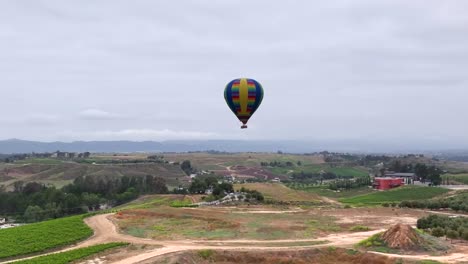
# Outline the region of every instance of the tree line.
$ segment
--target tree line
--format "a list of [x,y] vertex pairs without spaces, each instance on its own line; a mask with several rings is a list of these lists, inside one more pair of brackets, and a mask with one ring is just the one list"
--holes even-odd
[[442,209],[450,209],[456,211],[468,212],[468,192],[465,192],[446,198],[434,200],[430,200],[424,201],[426,200],[412,201],[403,201],[400,203],[400,207],[414,208],[427,209],[435,210]]
[[468,219],[464,217],[451,218],[447,216],[431,215],[426,217],[422,218],[417,221],[417,227],[420,229],[426,230],[436,237],[441,237],[445,236],[450,239],[459,239],[468,240]]
[[139,176],[105,177],[81,176],[75,179],[74,182],[59,189],[53,186],[47,186],[43,184],[35,182],[24,183],[20,181],[14,182],[14,191],[6,191],[5,188],[0,188],[0,215],[15,217],[18,221],[33,222],[56,218],[74,214],[78,214],[100,209],[101,205],[105,204],[112,206],[121,204],[137,198],[140,194],[151,194],[168,193],[168,189],[163,178],[148,175],[143,177]]

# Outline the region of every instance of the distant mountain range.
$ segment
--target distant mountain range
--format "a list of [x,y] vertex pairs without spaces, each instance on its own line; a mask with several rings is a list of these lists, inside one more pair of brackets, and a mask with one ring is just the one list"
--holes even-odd
[[[85,141],[63,142],[42,142],[13,139],[7,140],[0,140],[0,153],[5,154],[20,153],[43,152],[53,152],[57,151],[70,152],[97,152],[106,153],[118,152],[122,153],[139,152],[175,152],[206,151],[210,150],[228,152],[274,152],[281,151],[291,153],[309,153],[327,150],[328,151],[360,153],[427,153],[440,154],[446,152],[441,150],[459,149],[464,150],[456,153],[467,153],[462,146],[456,148],[442,142],[438,142],[428,145],[428,142],[400,141],[389,141],[344,140],[338,141],[334,140],[322,141],[303,141],[281,140],[276,141],[270,140],[205,140],[201,141],[195,140],[165,141],[160,142],[154,141],[144,141],[140,142],[132,141]],[[450,150],[448,153],[453,154]]]
[[115,152],[176,152],[205,151],[209,150],[231,152],[275,152],[279,150],[283,150],[291,152],[306,152],[312,148],[305,146],[303,142],[284,142],[262,141],[248,141],[226,140],[192,141],[166,141],[162,142],[148,141],[137,142],[133,141],[85,141],[63,142],[42,142],[12,139],[0,141],[0,153],[6,154],[19,153],[42,152],[53,152],[57,151],[70,152],[106,152],[110,153]]

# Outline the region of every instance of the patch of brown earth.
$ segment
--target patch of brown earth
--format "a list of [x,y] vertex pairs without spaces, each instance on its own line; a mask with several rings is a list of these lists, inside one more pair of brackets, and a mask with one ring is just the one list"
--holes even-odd
[[401,224],[397,224],[389,229],[381,236],[382,240],[386,243],[388,247],[396,249],[400,249],[409,250],[418,248],[423,242],[423,241],[415,230],[409,225]]

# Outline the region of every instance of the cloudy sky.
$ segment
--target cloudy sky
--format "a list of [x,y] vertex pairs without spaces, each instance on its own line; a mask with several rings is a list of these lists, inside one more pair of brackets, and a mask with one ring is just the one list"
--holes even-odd
[[[455,143],[468,141],[468,1],[391,0],[387,1],[361,0],[338,1],[202,0],[157,1],[149,0],[77,0],[73,1],[1,0],[0,8],[0,139],[15,138],[46,141],[98,140],[251,139],[346,140],[350,139],[444,141]],[[225,104],[223,94],[225,83],[237,77],[252,77],[263,84],[265,91],[263,104],[249,123],[249,129],[240,131],[240,124]]]

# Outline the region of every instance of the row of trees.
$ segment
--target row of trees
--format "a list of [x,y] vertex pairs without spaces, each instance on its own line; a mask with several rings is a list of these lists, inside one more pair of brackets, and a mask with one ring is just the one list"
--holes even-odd
[[372,181],[370,176],[366,176],[368,177],[362,177],[354,179],[344,179],[336,180],[330,183],[329,184],[329,189],[334,190],[348,190],[356,188],[368,186],[372,185]]
[[403,201],[400,203],[400,207],[427,209],[435,210],[440,209],[450,209],[456,211],[468,212],[468,193],[466,192],[451,197],[435,200],[430,200],[424,201],[426,200],[414,201]]
[[119,178],[107,177],[98,178],[89,176],[76,178],[72,184],[67,185],[60,189],[35,182],[26,183],[20,182],[15,182],[13,191],[9,192],[0,187],[0,215],[12,216],[21,221],[32,222],[61,217],[68,215],[77,214],[99,209],[101,205],[105,204],[110,205],[118,205],[127,202],[136,198],[141,194],[167,193],[168,190],[164,179],[150,175],[143,177],[131,176],[133,177],[124,176]]
[[437,237],[441,237],[445,236],[450,239],[459,239],[468,240],[468,219],[463,217],[453,218],[446,216],[434,215],[430,215],[430,216],[422,218],[417,221],[417,227],[426,231],[430,231],[433,236]]
[[300,161],[296,161],[298,162],[294,163],[290,161],[285,162],[277,161],[273,161],[271,162],[262,162],[260,163],[262,167],[292,167],[296,164],[297,166],[301,166],[302,164],[302,162]]
[[[294,181],[307,182],[311,182],[316,183],[320,182],[320,184],[322,184],[324,180],[331,180],[336,179],[339,177],[335,174],[330,172],[314,173],[309,173],[301,171],[300,173],[293,173],[290,178]],[[342,177],[345,178],[352,178],[350,177]]]

